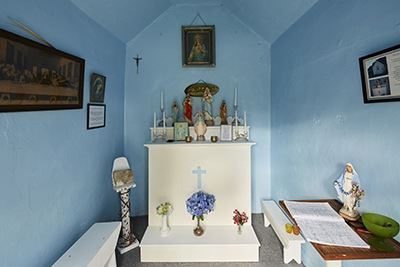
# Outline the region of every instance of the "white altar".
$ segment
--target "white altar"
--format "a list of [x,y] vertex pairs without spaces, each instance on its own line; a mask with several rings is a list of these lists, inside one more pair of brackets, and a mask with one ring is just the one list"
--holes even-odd
[[[251,225],[251,147],[255,144],[251,142],[220,142],[216,143],[204,142],[185,143],[176,142],[174,143],[155,143],[144,145],[148,148],[149,210],[149,225],[141,242],[141,261],[146,262],[190,262],[231,261],[258,261],[259,242]],[[194,222],[186,209],[185,200],[199,189],[216,196],[215,211],[205,216],[206,231],[204,235],[200,237],[194,236],[193,231]],[[175,207],[170,217],[171,233],[163,238],[160,233],[161,218],[156,212],[156,207],[161,203],[168,201]],[[233,213],[235,209],[246,212],[250,218],[241,235],[237,234],[237,226],[233,224]]]

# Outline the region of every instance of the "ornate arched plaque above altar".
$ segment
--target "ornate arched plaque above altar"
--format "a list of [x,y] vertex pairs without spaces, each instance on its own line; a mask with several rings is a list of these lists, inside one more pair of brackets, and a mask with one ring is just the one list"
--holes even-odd
[[208,88],[211,94],[214,95],[219,92],[219,87],[216,85],[209,83],[204,82],[204,81],[201,80],[197,82],[188,86],[185,90],[185,94],[188,94],[193,97],[202,97],[206,88]]

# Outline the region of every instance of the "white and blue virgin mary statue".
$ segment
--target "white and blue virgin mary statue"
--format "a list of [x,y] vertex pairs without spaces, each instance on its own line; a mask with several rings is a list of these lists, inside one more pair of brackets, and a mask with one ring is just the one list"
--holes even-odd
[[350,195],[352,191],[353,185],[360,185],[359,175],[358,174],[351,163],[346,163],[346,165],[344,171],[334,183],[334,186],[336,190],[338,197],[339,200],[346,205],[346,200],[348,200],[348,196]]
[[212,93],[211,95],[210,90],[207,86],[204,91],[203,97],[202,100],[202,109],[204,117],[204,119],[207,125],[210,126],[214,125],[214,123],[212,113],[212,101],[213,103],[212,97]]

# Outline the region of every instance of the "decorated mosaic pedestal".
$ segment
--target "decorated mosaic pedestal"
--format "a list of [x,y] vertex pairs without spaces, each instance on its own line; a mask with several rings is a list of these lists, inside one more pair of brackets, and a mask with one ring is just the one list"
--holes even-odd
[[138,246],[139,242],[131,231],[130,222],[130,208],[129,193],[130,189],[125,189],[120,192],[121,210],[122,217],[121,215],[122,224],[121,235],[118,241],[118,249],[120,252],[122,254]]

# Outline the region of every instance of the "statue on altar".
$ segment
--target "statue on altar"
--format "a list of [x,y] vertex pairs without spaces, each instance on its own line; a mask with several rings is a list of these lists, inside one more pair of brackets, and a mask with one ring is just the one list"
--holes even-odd
[[207,128],[206,124],[204,120],[203,113],[199,112],[196,115],[196,121],[194,127],[195,132],[197,136],[197,141],[205,141],[205,133],[207,132]]
[[360,199],[365,195],[364,191],[360,187],[360,183],[359,176],[352,165],[353,164],[347,163],[344,171],[338,179],[334,182],[334,186],[338,195],[339,200],[344,204],[340,211],[340,215],[346,219],[353,221],[357,221],[360,215],[357,210],[357,207],[359,204]]
[[173,123],[177,122],[179,117],[179,109],[178,105],[176,101],[173,101],[172,108],[171,106],[171,111]]
[[206,87],[204,91],[203,97],[202,100],[202,106],[204,117],[205,122],[207,125],[208,126],[212,126],[214,125],[214,121],[212,115],[212,96],[208,87]]
[[220,107],[220,111],[221,125],[226,125],[228,124],[227,119],[227,106],[225,100],[223,100]]
[[186,96],[183,102],[183,106],[184,118],[189,124],[189,125],[193,125],[192,118],[192,107],[191,98],[189,94],[186,94]]

